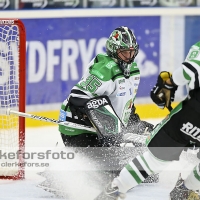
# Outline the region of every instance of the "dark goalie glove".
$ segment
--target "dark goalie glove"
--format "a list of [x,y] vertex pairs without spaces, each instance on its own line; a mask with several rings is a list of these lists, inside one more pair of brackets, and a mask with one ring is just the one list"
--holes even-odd
[[[159,74],[156,85],[153,88],[150,93],[151,98],[155,104],[159,107],[163,109],[166,107],[170,110],[172,109],[171,104],[174,100],[175,92],[176,91],[178,87],[173,81],[171,73],[166,71],[163,71]],[[170,84],[166,83],[166,79],[167,81],[169,78],[172,84]]]

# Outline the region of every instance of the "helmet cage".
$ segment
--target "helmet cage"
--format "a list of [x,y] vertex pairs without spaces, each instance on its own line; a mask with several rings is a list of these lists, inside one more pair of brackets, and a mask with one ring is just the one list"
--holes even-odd
[[121,48],[117,50],[117,57],[118,59],[127,63],[130,64],[134,61],[135,56],[135,52],[134,48],[130,47],[132,48],[126,49],[121,49]]
[[[116,28],[111,34],[109,38],[106,43],[106,48],[107,54],[113,58],[119,65],[123,72],[131,71],[130,70],[130,66],[127,66],[132,63],[137,55],[139,50],[139,45],[138,45],[135,37],[131,30],[127,27],[118,27],[120,28]],[[123,54],[125,51],[127,52],[128,51],[130,52],[130,56],[128,57]],[[123,59],[120,55],[120,52],[122,56],[123,55]],[[135,52],[132,54],[133,50]]]

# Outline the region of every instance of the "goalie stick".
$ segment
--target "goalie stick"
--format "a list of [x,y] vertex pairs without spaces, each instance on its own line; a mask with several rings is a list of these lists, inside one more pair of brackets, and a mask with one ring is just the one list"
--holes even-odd
[[14,114],[15,115],[26,118],[29,118],[41,121],[48,122],[60,125],[63,125],[70,128],[84,129],[92,132],[96,132],[96,130],[92,127],[87,126],[78,124],[71,122],[58,120],[49,118],[42,116],[35,115],[22,112],[14,111],[16,110],[7,109],[6,111],[6,115]]

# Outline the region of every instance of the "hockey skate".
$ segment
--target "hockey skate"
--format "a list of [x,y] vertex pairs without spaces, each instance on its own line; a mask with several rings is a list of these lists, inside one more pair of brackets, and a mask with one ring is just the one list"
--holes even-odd
[[118,187],[112,187],[110,182],[104,189],[104,191],[99,194],[94,200],[121,200],[125,199],[126,195],[124,193],[120,193],[118,190]]
[[174,188],[170,193],[170,198],[168,199],[173,200],[200,200],[200,197],[198,192],[196,191],[190,190],[184,185],[184,181],[181,177],[181,174],[180,174],[177,182]]

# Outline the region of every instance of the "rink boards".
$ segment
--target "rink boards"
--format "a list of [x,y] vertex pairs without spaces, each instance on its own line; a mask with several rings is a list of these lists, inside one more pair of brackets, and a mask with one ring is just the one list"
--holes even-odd
[[[104,10],[92,9],[86,11],[80,10],[76,10],[76,15],[70,10],[58,10],[50,13],[46,12],[29,12],[28,16],[26,12],[5,12],[4,14],[21,18],[25,25],[27,34],[27,53],[26,64],[27,68],[26,85],[26,111],[32,113],[57,119],[59,114],[60,105],[70,92],[71,88],[80,80],[87,65],[94,56],[98,53],[105,53],[105,45],[106,39],[114,28],[122,25],[127,26],[132,29],[137,38],[140,48],[136,61],[141,71],[141,78],[139,88],[136,98],[137,113],[140,113],[141,118],[158,118],[166,116],[168,112],[167,110],[161,111],[154,105],[149,97],[149,93],[156,81],[159,72],[165,70],[171,72],[182,63],[190,46],[199,40],[200,34],[195,30],[200,30],[200,16],[196,10],[184,10],[186,14],[184,15],[178,10],[167,8],[162,11],[159,9],[151,9],[144,11],[145,9],[135,10],[129,9],[123,12],[123,9],[105,9]],[[185,97],[185,88],[180,87],[176,94],[176,103]],[[41,123],[31,120],[26,120],[27,126],[35,126]],[[196,17],[191,15],[196,13]],[[42,125],[47,124],[43,121]],[[99,16],[95,15],[99,12]]]

